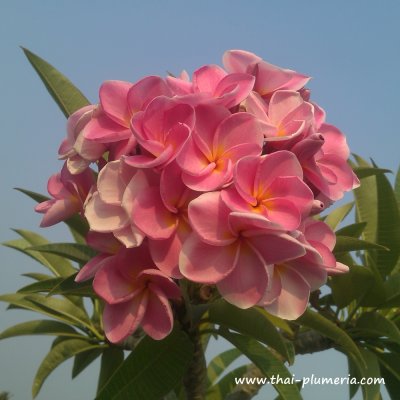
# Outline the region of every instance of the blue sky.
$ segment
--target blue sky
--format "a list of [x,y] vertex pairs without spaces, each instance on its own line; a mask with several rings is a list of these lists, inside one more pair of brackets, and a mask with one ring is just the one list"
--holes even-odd
[[[61,167],[56,154],[59,144],[65,133],[65,120],[24,57],[20,45],[28,48],[46,59],[63,72],[84,92],[91,101],[96,102],[98,86],[106,79],[135,80],[150,74],[178,73],[184,68],[191,72],[203,64],[220,63],[223,52],[228,49],[239,48],[255,52],[271,63],[290,68],[312,76],[312,98],[326,109],[328,122],[335,124],[346,134],[352,150],[366,158],[372,157],[380,166],[396,170],[398,165],[399,134],[398,130],[400,42],[400,3],[390,0],[380,3],[372,1],[274,1],[270,0],[234,1],[118,1],[112,2],[47,1],[36,2],[15,0],[0,2],[0,119],[3,152],[0,158],[1,208],[0,242],[17,237],[9,228],[22,228],[37,230],[41,218],[32,211],[33,203],[11,188],[18,186],[44,193],[48,177]],[[50,343],[50,339],[25,337],[0,342],[0,390],[12,391],[15,399],[28,399],[33,376]],[[94,393],[97,366],[70,383],[71,363],[67,363],[50,377],[39,396],[38,400],[90,399]],[[40,266],[9,249],[0,248],[1,270],[0,293],[13,292],[28,281],[19,275],[33,270],[40,271]],[[323,354],[301,357],[293,370],[297,376],[316,374],[330,376],[348,376],[345,358],[331,351]],[[347,397],[347,387],[310,387],[304,393],[306,399],[324,396],[325,400]],[[0,330],[17,322],[36,318],[33,314],[16,311],[5,312],[5,306],[0,303]],[[63,228],[58,227],[40,231],[55,241],[69,240]],[[222,348],[218,343],[213,350]]]

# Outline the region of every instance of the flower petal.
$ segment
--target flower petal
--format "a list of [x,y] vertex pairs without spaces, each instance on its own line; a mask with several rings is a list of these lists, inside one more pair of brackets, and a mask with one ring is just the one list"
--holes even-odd
[[85,216],[87,219],[92,230],[100,232],[112,232],[125,226],[128,222],[128,218],[124,209],[120,206],[110,205],[102,201],[98,192],[93,194],[90,200],[86,205],[85,210]]
[[103,109],[106,115],[118,124],[123,126],[128,127],[129,125],[130,114],[128,108],[127,97],[129,89],[132,87],[132,83],[128,82],[113,80],[105,81],[101,86],[99,92],[100,102]]
[[167,239],[173,234],[176,229],[178,221],[176,215],[170,212],[164,205],[161,198],[158,187],[148,187],[140,192],[134,200],[134,205],[131,216],[133,223],[149,237],[153,239]]
[[235,266],[239,248],[236,243],[224,246],[212,246],[201,241],[197,235],[191,234],[185,242],[182,249],[179,260],[179,267],[183,276],[195,282],[212,284],[220,281],[228,275],[232,271]]
[[307,307],[310,291],[310,287],[304,278],[292,268],[285,265],[284,267],[280,268],[276,272],[280,277],[282,288],[279,296],[270,304],[265,306],[267,311],[281,318],[292,320],[296,319],[304,313]]
[[160,340],[164,338],[172,331],[173,325],[173,316],[170,304],[167,298],[159,288],[150,283],[149,288],[148,302],[145,313],[141,322],[141,325],[144,331],[151,337],[156,340]]
[[147,293],[143,296],[138,296],[131,300],[123,303],[112,305],[106,304],[103,313],[103,318],[104,330],[108,340],[113,343],[118,343],[125,339],[135,331],[142,321],[146,310],[148,299]]
[[239,254],[235,267],[229,275],[217,283],[217,287],[222,296],[229,302],[243,309],[250,308],[259,302],[262,298],[266,290],[268,283],[268,277],[265,265],[263,261],[250,247],[243,243],[240,247]]
[[210,244],[219,246],[228,245],[234,242],[236,238],[229,229],[229,225],[228,218],[231,210],[224,204],[221,198],[220,193],[216,192],[211,192],[209,193],[205,193],[190,202],[188,209],[189,221],[194,231],[200,236],[203,241]]

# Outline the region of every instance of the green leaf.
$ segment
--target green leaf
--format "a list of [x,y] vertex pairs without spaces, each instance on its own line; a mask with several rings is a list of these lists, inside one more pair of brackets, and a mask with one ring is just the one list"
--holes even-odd
[[59,320],[75,325],[80,326],[82,325],[92,329],[90,321],[85,311],[75,305],[67,299],[52,298],[37,294],[30,294],[26,295],[17,293],[0,295],[0,301],[6,302],[21,308],[27,309],[47,315]]
[[[73,379],[77,376],[98,358],[103,352],[102,348],[95,348],[83,352],[78,354],[75,356],[72,371],[72,379]],[[106,349],[103,350],[107,351],[107,347]]]
[[233,330],[256,339],[268,345],[274,349],[286,359],[292,362],[283,338],[276,328],[265,315],[264,310],[256,307],[245,310],[240,309],[230,304],[223,300],[220,300],[213,303],[209,310],[209,318],[211,322]]
[[307,327],[315,330],[334,341],[337,345],[341,347],[346,354],[353,356],[356,364],[361,370],[365,363],[361,354],[357,346],[348,334],[334,323],[321,315],[309,309],[307,309],[305,313],[295,321]]
[[21,188],[13,188],[16,190],[26,195],[34,200],[39,203],[46,201],[50,199],[49,197],[42,194],[38,193],[28,190]]
[[374,274],[365,266],[351,265],[348,273],[333,276],[330,278],[329,285],[332,289],[332,294],[336,305],[340,308],[346,307],[348,305],[354,300],[359,299],[364,296],[374,283]]
[[45,320],[35,320],[21,323],[13,326],[7,329],[0,333],[0,340],[12,337],[26,335],[50,335],[55,336],[78,337],[83,337],[78,332],[69,325],[57,321]]
[[49,275],[45,274],[37,273],[25,273],[21,275],[27,277],[28,277],[32,279],[37,281],[41,281],[51,279],[53,279],[53,277]]
[[348,374],[350,379],[349,388],[349,398],[351,399],[354,397],[358,390],[361,384],[357,383],[351,383],[353,378],[355,378],[356,382],[360,382],[360,381],[362,377],[361,371],[360,371],[358,366],[356,366],[354,362],[352,357],[347,357],[348,365]]
[[64,278],[57,284],[53,287],[49,293],[49,295],[59,294],[64,295],[82,296],[89,297],[94,297],[95,295],[92,285],[92,281],[90,280],[85,281],[81,282],[75,282],[76,274],[69,277]]
[[[67,260],[62,257],[57,256],[50,254],[42,254],[29,249],[27,251],[36,253],[36,258],[41,260],[41,263],[54,273],[54,275],[59,276],[69,276],[77,271]],[[16,232],[32,246],[37,246],[46,244],[50,243],[46,239],[37,233],[26,230],[21,230],[19,229],[14,231]]]
[[384,174],[376,176],[378,207],[377,231],[376,242],[388,248],[390,251],[378,251],[376,261],[377,266],[382,275],[385,276],[390,273],[395,266],[399,258],[400,252],[400,219],[399,210],[395,194],[389,181]]
[[386,368],[386,364],[380,363],[380,368],[381,376],[384,378],[385,382],[385,386],[389,394],[391,399],[395,399],[397,398],[399,393],[400,393],[400,379],[397,375],[392,372],[393,367],[396,368],[394,365],[391,369]]
[[90,104],[84,95],[62,74],[47,62],[27,49],[22,48],[26,56],[44,84],[49,93],[57,104],[66,117],[70,116],[75,111],[82,107]]
[[357,319],[355,329],[360,330],[360,334],[363,338],[365,334],[371,334],[378,337],[386,337],[396,343],[400,344],[400,331],[397,327],[393,322],[386,318],[381,314],[377,312],[365,312]]
[[389,276],[387,280],[383,283],[384,289],[385,297],[384,301],[380,304],[380,308],[385,308],[400,307],[400,273]]
[[352,209],[354,205],[354,202],[350,202],[338,207],[329,213],[326,217],[324,221],[333,230],[335,230],[342,220],[349,214]]
[[33,250],[42,253],[47,253],[54,254],[79,263],[86,263],[98,253],[90,247],[86,245],[77,243],[50,243],[45,245],[35,246],[32,247],[28,250]]
[[291,382],[293,377],[283,363],[272,353],[264,346],[256,340],[239,334],[230,333],[227,329],[220,329],[219,334],[234,345],[237,348],[257,366],[266,377],[270,379],[279,375],[279,377],[283,379],[283,383],[271,382],[277,391],[282,397],[284,399],[297,400],[295,399],[302,400],[297,386]]
[[51,372],[63,362],[76,355],[89,350],[97,348],[97,349],[106,347],[104,345],[94,344],[82,339],[68,339],[57,343],[52,347],[47,355],[46,355],[39,368],[34,379],[32,390],[32,394],[34,398],[37,396],[44,382]]
[[[360,348],[360,351],[366,363],[363,373],[363,377],[367,379],[370,378],[379,378],[381,377],[379,365],[376,355],[367,350]],[[378,400],[380,397],[380,384],[374,383],[376,384],[368,384],[362,385],[363,397],[364,400]]]
[[400,381],[400,371],[399,367],[400,363],[400,355],[391,353],[377,353],[378,359],[380,364],[385,368],[399,381]]
[[[76,273],[72,276],[65,278],[62,277],[52,278],[35,282],[25,286],[18,290],[18,293],[36,293],[45,292],[51,295],[57,294],[79,296],[94,296],[94,292],[92,288],[92,284],[91,281],[75,282]],[[81,306],[81,303],[76,305]]]
[[98,382],[97,393],[100,393],[101,389],[107,384],[111,377],[124,361],[124,353],[123,349],[114,346],[108,348],[104,350],[102,355],[101,360],[100,372]]
[[374,249],[378,249],[387,250],[387,248],[381,245],[352,237],[348,236],[337,236],[336,240],[336,244],[333,252],[335,254],[352,251],[361,250]]
[[399,208],[400,210],[400,166],[397,172],[395,180],[394,191],[397,202]]
[[374,242],[376,241],[377,224],[378,218],[378,213],[377,209],[378,205],[377,194],[376,179],[375,175],[367,178],[362,179],[360,187],[359,187],[353,191],[355,199],[357,222],[366,222],[367,226],[363,232],[363,239],[367,241]]
[[248,366],[244,365],[237,368],[223,376],[219,381],[208,389],[206,395],[206,400],[225,400],[229,393],[231,393],[235,388],[237,386],[235,382],[235,378],[240,378],[244,376],[248,371]]
[[392,172],[392,171],[388,169],[384,169],[373,167],[357,167],[353,168],[353,170],[356,174],[359,179],[365,178],[370,176]]
[[17,250],[30,257],[36,261],[43,265],[48,269],[54,274],[55,274],[55,272],[52,266],[51,266],[43,255],[37,252],[29,250],[31,246],[29,242],[24,239],[18,239],[9,241],[1,243],[5,246],[16,250]]
[[362,222],[360,223],[356,223],[348,225],[336,231],[335,234],[338,236],[349,236],[354,238],[358,238],[361,235],[365,228],[367,224],[366,222]]
[[214,357],[210,362],[207,368],[208,386],[212,385],[219,377],[219,376],[225,372],[229,365],[237,359],[242,353],[238,350],[234,348],[226,351]]
[[157,341],[147,337],[142,340],[135,349],[120,366],[98,395],[97,400],[124,400],[129,398],[135,399],[158,400],[175,388],[178,383],[182,378],[188,364],[191,360],[193,355],[193,345],[184,332],[176,328],[165,339]]

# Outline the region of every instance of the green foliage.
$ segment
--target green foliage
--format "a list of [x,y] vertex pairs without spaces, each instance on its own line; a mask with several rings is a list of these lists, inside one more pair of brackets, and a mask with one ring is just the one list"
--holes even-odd
[[173,332],[167,337],[160,341],[156,341],[148,337],[144,338],[127,358],[114,373],[95,399],[100,400],[123,400],[129,398],[135,399],[158,400],[172,390],[182,378],[186,368],[192,357],[193,353],[193,345],[183,331],[175,327]]
[[23,51],[28,60],[39,76],[48,91],[65,116],[67,117],[80,108],[89,104],[89,102],[83,94],[62,74],[47,62],[27,49],[22,48]]

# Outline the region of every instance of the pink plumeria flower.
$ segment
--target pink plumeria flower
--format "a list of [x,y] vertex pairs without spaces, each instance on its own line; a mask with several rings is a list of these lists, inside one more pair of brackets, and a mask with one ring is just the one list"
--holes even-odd
[[284,230],[293,230],[298,228],[304,216],[309,216],[314,200],[313,193],[303,181],[303,173],[302,168],[295,155],[288,151],[279,151],[268,155],[260,156],[247,156],[238,161],[234,175],[234,185],[221,192],[222,199],[231,210],[258,213]]
[[75,279],[76,282],[81,282],[93,278],[97,272],[99,270],[105,265],[114,263],[114,257],[123,246],[120,241],[117,240],[112,233],[101,233],[93,231],[89,231],[86,237],[86,241],[88,245],[99,252],[99,253],[87,262],[80,270]]
[[233,175],[233,169],[237,161],[244,156],[261,154],[264,139],[261,126],[256,117],[248,113],[243,112],[232,114],[222,106],[199,105],[196,109],[196,125],[194,131],[176,160],[183,171],[182,180],[191,189],[199,191],[210,191],[215,190],[231,182]]
[[65,162],[61,172],[53,175],[49,178],[47,188],[49,193],[53,198],[45,201],[39,204],[35,207],[35,211],[44,214],[40,227],[48,227],[65,220],[74,215],[83,211],[83,206],[94,182],[93,172],[89,169],[85,169],[82,173],[71,175]]
[[67,159],[67,169],[73,174],[78,174],[84,171],[91,163],[100,159],[106,150],[106,146],[104,144],[95,142],[84,137],[83,130],[87,123],[91,120],[95,108],[94,104],[89,106],[86,106],[78,110],[69,117],[67,123],[67,136],[61,144],[58,152],[60,159]]
[[97,190],[91,197],[85,206],[85,216],[89,223],[90,229],[97,232],[106,233],[112,232],[117,239],[127,247],[132,247],[140,245],[145,235],[132,223],[129,214],[124,205],[124,196],[129,198],[129,192],[125,195],[129,182],[137,172],[136,169],[127,166],[121,161],[114,161],[108,163],[100,172],[98,176],[97,186]]
[[291,147],[291,151],[296,154],[303,168],[304,176],[307,181],[313,188],[316,197],[327,205],[342,198],[345,192],[353,189],[359,186],[359,181],[347,162],[349,155],[349,149],[344,135],[336,127],[323,123],[319,130],[319,133],[308,136]]
[[173,327],[173,313],[168,299],[179,299],[181,295],[180,290],[176,283],[155,267],[151,259],[147,246],[144,244],[138,248],[128,249],[121,249],[114,259],[112,264],[105,265],[97,272],[93,282],[93,287],[96,293],[106,302],[103,315],[104,330],[107,337],[112,343],[117,343],[125,339],[141,326],[146,333],[154,339],[161,340],[169,334]]
[[307,308],[310,292],[315,290],[325,284],[328,274],[340,274],[348,271],[348,267],[341,263],[337,262],[332,252],[335,242],[335,236],[331,229],[323,222],[314,220],[310,218],[304,222],[302,229],[302,233],[298,240],[302,241],[306,250],[306,254],[298,258],[274,265],[271,282],[271,287],[266,292],[263,298],[258,304],[262,306],[269,312],[284,319],[293,320],[301,316]]
[[215,65],[208,65],[200,68],[194,72],[192,82],[190,82],[187,74],[181,74],[181,77],[177,78],[170,76],[166,78],[168,84],[174,93],[189,103],[194,105],[202,103],[217,105],[221,105],[227,108],[231,108],[237,105],[247,97],[253,88],[255,80],[253,76],[243,73],[233,73],[229,74],[219,66]]
[[223,63],[225,67],[229,72],[243,73],[252,74],[255,78],[254,91],[258,92],[261,96],[266,96],[271,95],[274,91],[287,89],[296,91],[301,89],[306,85],[310,78],[310,77],[304,75],[288,69],[284,69],[268,63],[253,53],[241,50],[232,50],[225,52],[223,58]]
[[130,216],[132,221],[148,238],[150,252],[153,260],[159,269],[169,276],[176,278],[183,278],[178,268],[179,256],[183,243],[191,231],[188,221],[187,210],[189,202],[198,195],[183,184],[181,177],[181,170],[175,162],[170,164],[163,170],[159,181],[154,181],[138,192],[134,189],[139,185],[138,181],[144,172],[140,170],[128,185],[135,191],[135,195],[131,197]]
[[263,131],[265,138],[268,142],[275,141],[285,141],[293,139],[302,134],[307,134],[314,121],[314,107],[309,103],[304,101],[300,94],[295,91],[281,90],[274,92],[269,102],[268,106],[262,98],[256,93],[252,93],[243,103],[246,111],[252,113],[263,122]]
[[102,84],[99,91],[100,103],[98,112],[95,116],[85,128],[85,138],[95,140],[104,143],[108,143],[130,138],[131,134],[130,127],[130,122],[133,115],[140,111],[144,110],[153,99],[158,96],[171,96],[172,93],[162,78],[155,76],[150,76],[144,78],[133,84],[129,82],[119,81],[107,81]]
[[172,99],[164,96],[161,96],[154,99],[148,106],[145,111],[139,112],[132,118],[132,130],[141,148],[141,154],[125,157],[125,162],[130,165],[139,168],[163,168],[171,162],[178,156],[191,134],[195,121],[195,115],[193,107],[183,103],[176,99]]
[[262,298],[269,285],[271,264],[278,263],[304,255],[305,249],[301,243],[288,234],[273,230],[275,225],[260,215],[248,213],[232,212],[224,203],[219,192],[212,192],[203,194],[189,204],[189,220],[194,231],[184,243],[180,257],[180,271],[188,279],[195,282],[215,284],[221,294],[226,300],[243,309],[248,308],[258,303]]

